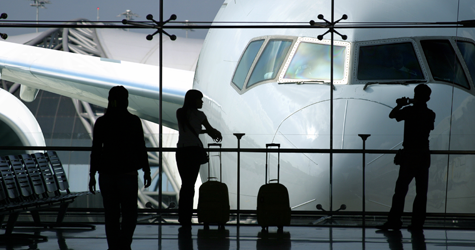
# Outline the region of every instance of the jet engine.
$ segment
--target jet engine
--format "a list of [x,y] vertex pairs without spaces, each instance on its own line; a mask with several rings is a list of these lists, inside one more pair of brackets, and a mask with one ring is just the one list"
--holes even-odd
[[[0,88],[0,146],[45,146],[45,140],[41,129],[36,119],[31,112],[20,100],[10,93]],[[0,150],[0,155],[3,156],[11,154],[32,153],[24,150]]]

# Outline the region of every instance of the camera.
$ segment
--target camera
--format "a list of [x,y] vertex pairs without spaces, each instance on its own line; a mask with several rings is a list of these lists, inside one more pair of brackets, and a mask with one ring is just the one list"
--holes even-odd
[[407,98],[408,97],[403,97],[396,100],[396,102],[397,104],[402,106],[407,105],[413,103],[413,99]]

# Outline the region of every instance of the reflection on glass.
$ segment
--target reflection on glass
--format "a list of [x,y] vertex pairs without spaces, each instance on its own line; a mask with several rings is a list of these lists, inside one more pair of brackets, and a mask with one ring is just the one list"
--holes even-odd
[[397,80],[420,79],[424,79],[421,68],[415,53],[412,43],[406,42],[407,43],[389,44],[370,46],[362,46],[359,51],[358,72],[358,80]]
[[248,84],[247,87],[249,87],[259,82],[266,80],[275,78],[286,56],[292,42],[287,40],[272,40],[268,42],[268,43],[264,51],[260,57],[253,71]]
[[453,48],[448,40],[426,40],[421,42],[422,47],[430,68],[430,69],[435,80],[443,81],[447,82],[454,83],[463,87],[469,88],[468,82],[460,63],[456,56],[455,52]]
[[[326,45],[313,43],[309,43],[301,42],[288,68],[284,77],[286,79],[306,79],[330,81],[331,60],[330,57],[330,45]],[[346,48],[342,46],[334,46],[334,80],[342,80],[344,76],[345,52]]]
[[475,81],[475,46],[473,43],[458,41],[457,44],[469,70],[471,76],[473,81]]
[[239,89],[242,89],[250,68],[264,40],[258,40],[250,43],[243,55],[239,63],[232,81]]

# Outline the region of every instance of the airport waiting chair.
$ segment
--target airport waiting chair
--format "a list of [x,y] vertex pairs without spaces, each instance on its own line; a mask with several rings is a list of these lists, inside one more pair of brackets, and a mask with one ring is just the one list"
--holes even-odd
[[0,172],[5,192],[7,197],[6,202],[7,203],[11,205],[15,204],[15,207],[20,207],[23,201],[21,198],[20,192],[17,185],[17,181],[16,181],[14,172],[11,169],[9,162],[6,158],[2,157],[0,157]]
[[36,154],[29,155],[27,156],[31,156],[35,161],[41,173],[46,190],[50,195],[48,196],[53,197],[60,197],[61,195],[61,191],[60,193],[59,187],[56,181],[56,178],[50,167],[49,161],[43,153],[34,153]]
[[69,183],[67,179],[67,177],[61,162],[56,152],[54,151],[46,151],[45,155],[49,162],[58,186],[59,190],[67,192],[67,195],[71,193],[69,189]]
[[35,161],[30,155],[26,154],[23,154],[18,157],[22,160],[24,168],[28,174],[31,186],[35,195],[40,199],[45,201],[49,201],[50,200],[46,190],[45,184],[43,179],[42,174]]
[[[61,162],[55,151],[49,151],[46,153],[36,153],[31,155],[35,160],[42,174],[45,185],[48,192],[54,193],[54,197],[61,200],[60,208],[56,219],[56,223],[52,223],[44,224],[50,227],[85,227],[95,229],[95,225],[80,223],[67,223],[63,222],[65,216],[70,203],[72,203],[78,196],[91,194],[89,191],[83,192],[70,192],[68,180]],[[36,220],[39,224],[39,215]]]
[[7,160],[0,156],[0,213],[2,217],[0,217],[0,224],[3,220],[3,215],[8,213],[14,210],[20,209],[21,207],[18,199],[19,194],[13,174],[10,169],[10,167]]
[[52,170],[56,179],[56,181],[60,190],[74,196],[78,196],[87,195],[91,193],[89,191],[79,192],[70,192],[69,187],[69,183],[62,164],[59,158],[59,157],[55,151],[46,151],[45,155],[49,162]]
[[[77,197],[90,192],[72,193],[69,190],[69,186],[66,175],[58,156],[54,151],[47,154],[38,153],[33,155],[25,154],[16,156],[12,155],[4,157],[0,157],[0,224],[3,224],[6,215],[8,215],[8,221],[6,225],[4,235],[0,235],[0,242],[7,242],[22,240],[27,240],[44,241],[48,239],[42,235],[19,234],[13,234],[12,232],[15,226],[37,226],[54,228],[55,227],[84,227],[95,229],[96,226],[82,223],[65,223],[63,222],[68,206]],[[56,222],[42,223],[40,219],[39,211],[45,208],[54,206],[60,206]],[[33,218],[34,223],[24,222],[17,222],[20,213],[29,211]]]
[[[12,232],[17,222],[18,217],[21,212],[34,210],[41,206],[46,204],[33,199],[33,191],[28,189],[23,178],[25,176],[25,172],[21,170],[16,159],[13,161],[21,177],[20,180],[23,186],[21,190],[19,185],[17,185],[18,180],[13,169],[11,162],[8,158],[12,159],[15,157],[0,157],[0,171],[1,181],[0,185],[2,186],[3,193],[0,208],[0,222],[3,226],[5,215],[8,215],[8,221],[5,227],[5,233],[0,236],[0,242],[17,242],[21,240],[25,240],[46,241],[48,238],[40,235],[20,234],[13,234]],[[24,199],[23,195],[27,195],[28,200]],[[29,181],[27,173],[25,178]]]
[[17,181],[18,187],[20,191],[20,193],[25,201],[35,201],[37,197],[35,197],[32,189],[27,171],[26,171],[20,158],[16,156],[10,155],[6,156],[6,158],[9,162],[10,166],[13,171]]

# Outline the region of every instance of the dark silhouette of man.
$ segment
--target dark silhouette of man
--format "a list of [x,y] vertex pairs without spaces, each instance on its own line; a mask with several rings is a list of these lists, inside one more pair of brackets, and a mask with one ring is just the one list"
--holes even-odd
[[[395,191],[392,200],[392,206],[388,216],[387,222],[377,228],[385,230],[392,229],[396,230],[400,229],[402,225],[401,218],[403,212],[405,199],[410,182],[415,178],[416,184],[416,196],[413,205],[413,211],[411,224],[408,228],[411,230],[421,230],[425,221],[427,198],[429,169],[430,165],[429,136],[430,131],[434,129],[435,113],[427,107],[427,102],[430,98],[431,90],[426,84],[418,84],[414,90],[414,99],[404,98],[396,99],[397,105],[390,113],[389,117],[398,121],[405,120],[404,129],[403,153],[401,158],[399,174],[396,184]],[[407,106],[412,102],[413,106]]]
[[142,169],[144,173],[144,186],[148,187],[152,181],[141,121],[138,117],[128,112],[128,91],[122,86],[116,86],[110,89],[108,100],[108,107],[104,115],[96,120],[94,127],[90,167],[90,177],[89,190],[95,194],[96,185],[95,174],[99,171],[99,184],[102,196],[105,213],[105,229],[109,250],[130,250],[137,221],[138,170]]

